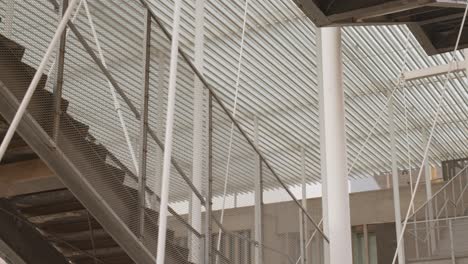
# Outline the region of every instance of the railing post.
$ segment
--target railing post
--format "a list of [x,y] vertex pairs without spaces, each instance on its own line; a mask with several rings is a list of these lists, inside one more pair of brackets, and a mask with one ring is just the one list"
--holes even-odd
[[[59,131],[60,129],[60,124],[62,112],[61,101],[62,101],[63,79],[64,71],[65,51],[67,31],[66,28],[61,35],[60,40],[58,54],[58,63],[56,84],[54,88],[54,119],[52,136],[55,143],[57,144]],[[62,16],[63,16],[68,6],[68,0],[63,0],[62,5]]]
[[146,202],[146,181],[147,159],[147,139],[148,117],[149,93],[149,82],[150,60],[151,34],[151,17],[147,8],[146,10],[145,8],[143,47],[142,59],[143,63],[141,105],[142,112],[140,118],[140,148],[139,179],[139,224],[138,237],[142,240],[144,233],[145,216]]
[[461,207],[461,215],[464,215],[465,209],[463,201],[463,196],[464,194],[463,189],[464,191],[463,180],[462,182],[463,177],[459,176],[459,184],[460,194],[458,199],[456,200],[460,199]]
[[445,187],[444,189],[444,201],[445,207],[444,205],[445,209],[444,207],[445,211],[445,218],[448,219],[448,207],[447,192]]
[[425,209],[425,221],[426,235],[425,237],[428,254],[428,258],[429,257],[433,254],[431,254],[432,250],[431,240],[430,233],[431,233],[430,226],[431,223],[429,222],[431,221],[428,216],[428,206],[426,206]]
[[212,117],[212,113],[213,109],[212,104],[212,96],[210,92],[208,95],[208,174],[207,181],[206,202],[205,206],[206,210],[205,215],[205,249],[204,264],[212,264],[212,203],[212,181],[213,183],[212,174],[213,153],[212,150],[212,134],[213,130]]
[[[434,199],[435,209],[435,214],[437,220],[439,217],[439,210],[438,195],[436,195]],[[435,223],[437,231],[436,236],[437,234],[437,239],[439,242],[440,238],[440,222],[438,221]]]
[[451,258],[452,264],[456,264],[455,255],[454,247],[453,230],[452,219],[449,219],[449,232],[450,242]]
[[419,251],[418,230],[418,224],[416,222],[416,215],[414,219],[413,221],[414,221],[415,237],[415,248],[416,258],[419,259],[420,255]]
[[[428,156],[425,160],[424,165],[423,163],[424,169],[425,183],[426,195],[428,203],[427,202],[428,211],[427,211],[429,222],[429,227],[430,231],[429,235],[430,243],[432,247],[431,250],[433,253],[436,249],[436,244],[434,228],[434,221],[433,223],[434,217],[433,202],[431,199],[432,197],[431,168],[429,161],[430,160],[429,153]],[[429,137],[428,136],[426,131],[422,131],[423,140],[423,144],[422,148],[424,149]]]
[[[263,210],[263,185],[262,164],[261,159],[257,153],[253,153],[256,155],[256,159],[255,178],[254,176],[255,184],[254,182],[255,190],[255,203],[254,207],[255,219],[254,218],[255,226],[255,240],[260,243],[255,247],[255,264],[263,264]],[[254,144],[258,147],[259,143],[259,139],[258,120],[256,116],[254,116]]]
[[[307,262],[307,251],[306,247],[307,235],[307,223],[304,215],[300,209],[300,242],[301,262],[302,264],[306,264]],[[302,205],[307,211],[307,200],[306,179],[306,167],[305,152],[305,148],[301,146],[301,176],[302,198]]]

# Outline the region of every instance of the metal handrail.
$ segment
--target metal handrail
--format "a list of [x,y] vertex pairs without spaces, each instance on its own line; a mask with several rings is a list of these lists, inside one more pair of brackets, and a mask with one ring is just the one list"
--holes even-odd
[[[413,217],[420,211],[431,202],[433,201],[436,196],[437,196],[449,186],[456,178],[460,177],[461,173],[467,169],[468,169],[468,165],[463,168],[454,176],[448,181],[436,192],[432,195],[432,197],[425,202],[408,217],[408,219],[414,218]],[[463,195],[464,191],[460,194]]]
[[[207,81],[190,59],[183,49],[183,48],[179,46],[178,51],[181,56],[201,82],[205,88],[207,88],[210,94],[216,101],[225,113],[243,136],[247,142],[257,154],[261,160],[265,164],[272,174],[305,215],[311,222],[325,240],[329,243],[329,238],[325,235],[323,231],[307,211],[300,203],[290,190],[273,169],[267,160],[262,153],[258,148],[252,141],[244,130],[239,123],[232,114],[226,107],[222,100],[219,98],[214,89]],[[138,0],[149,12],[153,20],[154,20],[168,40],[173,39],[170,33],[163,24],[153,11],[148,4],[146,0]]]

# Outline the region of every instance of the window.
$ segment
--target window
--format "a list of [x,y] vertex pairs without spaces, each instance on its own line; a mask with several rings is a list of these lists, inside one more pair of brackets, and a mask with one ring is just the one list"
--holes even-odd
[[[221,237],[221,245],[220,250],[221,254],[229,260],[229,263],[238,264],[251,263],[253,256],[253,246],[248,240],[240,238],[239,236],[245,237],[249,239],[252,239],[250,230],[233,231],[233,233],[238,234],[235,236],[231,235],[227,235],[223,233]],[[218,234],[213,234],[212,239],[214,245],[217,245],[218,238]],[[224,263],[221,258],[219,263]]]
[[[353,228],[353,232],[352,236],[353,238],[352,242],[353,246],[353,264],[377,264],[378,263],[377,258],[377,238],[375,232],[367,232],[367,253],[366,248],[365,242],[366,243],[362,226]],[[366,261],[366,252],[368,257],[369,261],[368,263]]]

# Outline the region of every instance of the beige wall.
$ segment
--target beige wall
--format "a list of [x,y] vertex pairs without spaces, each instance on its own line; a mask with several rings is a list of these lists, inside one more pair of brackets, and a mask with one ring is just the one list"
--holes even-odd
[[[294,202],[281,202],[283,203],[265,204],[263,213],[264,221],[264,245],[281,251],[296,250],[285,244],[285,234],[299,232],[299,212],[297,207]],[[354,226],[365,224],[373,224],[394,222],[393,194],[391,189],[371,191],[350,194],[351,224]],[[224,226],[230,231],[251,230],[253,237],[254,223],[254,207],[245,207],[225,210],[225,215]],[[321,218],[321,198],[315,198],[313,199],[308,199],[308,211],[315,221],[319,222]],[[265,249],[265,263],[288,263],[287,259],[283,256],[271,250]],[[402,216],[405,216],[408,206],[410,198],[410,190],[408,186],[404,186],[400,188]],[[415,200],[416,204],[416,208],[423,203],[426,198],[424,186],[421,186]],[[171,222],[176,230],[176,236],[182,237],[186,237],[186,229],[177,227],[177,223]],[[441,187],[441,183],[433,184],[433,193]],[[213,224],[213,232],[219,232],[215,224]],[[312,224],[308,222],[308,228],[312,233]],[[319,245],[315,244],[312,246],[318,249]],[[219,217],[219,211],[213,213]],[[290,251],[285,253],[293,254]]]

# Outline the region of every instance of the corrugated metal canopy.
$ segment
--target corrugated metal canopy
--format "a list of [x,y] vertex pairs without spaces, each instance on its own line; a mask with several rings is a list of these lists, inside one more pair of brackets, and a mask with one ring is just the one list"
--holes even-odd
[[[259,121],[260,148],[280,177],[289,185],[300,184],[300,147],[306,148],[307,176],[310,182],[320,182],[320,154],[318,106],[316,27],[290,0],[272,1],[260,0],[249,3],[240,81],[237,119],[253,138],[253,117],[257,117]],[[408,29],[404,26],[343,27],[343,56],[345,92],[348,163],[352,164],[381,111],[386,111],[387,96],[395,87],[406,52],[405,45]],[[123,142],[119,124],[114,112],[106,80],[74,37],[70,33],[67,55],[65,94],[71,102],[70,111],[85,123],[90,124],[95,137],[115,153],[131,167],[127,146]],[[139,1],[103,1],[89,3],[109,69],[134,103],[139,106],[143,13]],[[245,1],[206,1],[205,56],[204,75],[228,107],[232,110]],[[399,165],[401,169],[408,168],[407,148],[409,144],[414,166],[418,166],[422,158],[423,136],[430,128],[444,84],[444,77],[439,76],[408,82],[395,92],[396,102],[396,118]],[[431,147],[431,162],[437,164],[443,160],[460,158],[468,156],[468,94],[466,72],[456,72],[450,76],[446,95]],[[14,25],[11,38],[28,48],[24,61],[36,67],[52,35],[58,18],[47,0],[16,1]],[[192,162],[192,91],[194,76],[187,64],[179,60],[176,131],[174,156],[189,176]],[[169,51],[170,43],[153,24],[151,90],[150,123],[163,138],[165,112]],[[390,170],[388,118],[385,112],[349,177],[365,177]],[[232,172],[228,193],[252,191],[254,167],[252,151],[237,131],[234,136]],[[230,125],[227,118],[216,105],[214,116],[215,136],[214,191],[218,196],[222,192]],[[408,70],[413,70],[444,64],[450,61],[450,54],[428,57],[410,34],[407,63]],[[193,57],[194,22],[194,1],[184,1],[181,30],[182,48]],[[173,3],[169,1],[152,1],[153,9],[170,30]],[[160,168],[160,151],[154,146],[150,146],[151,159],[149,164],[151,185],[157,186]],[[173,199],[186,199],[188,192],[185,183],[173,172]],[[75,22],[89,42],[93,42],[85,12],[81,9]],[[137,142],[139,122],[125,109],[127,122],[133,139]],[[265,185],[269,188],[277,188],[279,183],[267,175]],[[0,0],[0,15],[5,18],[7,11],[7,0]],[[405,104],[408,112],[408,142],[405,123]],[[457,52],[457,60],[463,60],[462,53]]]

